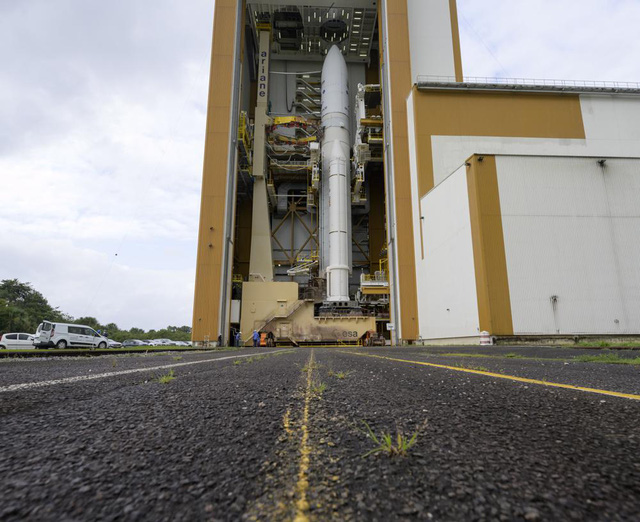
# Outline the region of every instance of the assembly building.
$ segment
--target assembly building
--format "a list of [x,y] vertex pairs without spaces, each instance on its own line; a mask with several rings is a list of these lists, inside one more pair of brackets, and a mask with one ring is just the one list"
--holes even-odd
[[194,303],[193,341],[229,341],[238,332],[246,344],[255,330],[285,345],[350,344],[362,339],[372,342],[477,342],[482,331],[496,337],[533,336],[640,335],[640,84],[628,84],[469,78],[463,75],[455,0],[314,0],[262,1],[216,0]]

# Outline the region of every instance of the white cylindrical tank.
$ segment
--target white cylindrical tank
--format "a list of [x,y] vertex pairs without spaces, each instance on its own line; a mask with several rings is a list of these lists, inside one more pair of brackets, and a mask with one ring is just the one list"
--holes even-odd
[[323,253],[327,259],[327,301],[335,302],[350,301],[349,295],[351,235],[350,223],[351,205],[350,144],[348,70],[343,56],[338,47],[333,46],[326,56],[322,71],[322,124],[324,131],[322,143],[323,173],[322,183],[328,184],[328,196],[321,203],[323,210],[328,216],[328,253]]

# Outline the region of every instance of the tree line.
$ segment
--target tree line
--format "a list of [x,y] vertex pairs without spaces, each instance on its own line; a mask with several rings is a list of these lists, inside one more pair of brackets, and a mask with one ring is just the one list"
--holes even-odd
[[127,339],[153,339],[164,338],[176,341],[189,341],[191,337],[191,326],[171,326],[158,330],[146,330],[135,327],[128,330],[120,329],[114,322],[103,324],[96,318],[88,316],[75,318],[50,305],[47,299],[29,283],[23,283],[16,279],[7,279],[0,282],[0,333],[16,332],[35,333],[39,324],[44,320],[55,322],[82,324],[108,333],[109,338],[122,342]]

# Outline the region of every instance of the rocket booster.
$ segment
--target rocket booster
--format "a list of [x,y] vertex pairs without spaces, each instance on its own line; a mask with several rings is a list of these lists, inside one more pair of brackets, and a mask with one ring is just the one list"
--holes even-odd
[[348,74],[346,62],[338,47],[332,46],[325,59],[322,71],[322,125],[324,132],[322,143],[323,176],[322,183],[328,185],[328,191],[324,189],[323,194],[328,195],[321,203],[323,211],[328,215],[327,225],[328,231],[328,251],[327,268],[327,301],[336,302],[349,301],[349,282],[351,270],[350,262],[351,256],[351,188],[350,165],[350,132],[349,109]]

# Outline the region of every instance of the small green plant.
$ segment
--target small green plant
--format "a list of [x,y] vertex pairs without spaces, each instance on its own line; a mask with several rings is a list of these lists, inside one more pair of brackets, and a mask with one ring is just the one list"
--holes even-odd
[[492,371],[488,368],[483,366],[469,366],[466,368],[473,370],[485,372],[490,372]]
[[343,380],[347,377],[353,372],[349,371],[341,371],[335,373],[335,377],[338,379]]
[[508,353],[507,355],[506,353],[504,357],[509,358],[514,358],[519,359],[524,358],[523,356],[515,353]]
[[323,382],[313,382],[311,386],[311,392],[315,395],[320,396],[326,390],[327,386],[327,384]]
[[314,362],[310,362],[312,363],[308,363],[302,368],[302,372],[306,373],[311,372],[320,368],[321,368],[321,366]]
[[173,360],[178,361],[182,360],[184,358],[180,356],[175,356],[177,357],[173,357]]
[[241,365],[242,364],[242,360],[238,360],[240,359],[236,360],[235,360],[233,364],[237,366]]
[[173,369],[170,369],[168,373],[158,377],[157,380],[160,384],[166,384],[170,382],[175,379],[175,377]]
[[406,457],[409,451],[417,442],[420,431],[426,426],[426,422],[409,438],[404,435],[401,429],[397,428],[395,439],[389,432],[382,432],[379,437],[374,432],[367,422],[363,421],[365,428],[364,432],[372,441],[376,446],[362,456],[367,457],[374,454],[383,453],[391,457],[399,456]]

